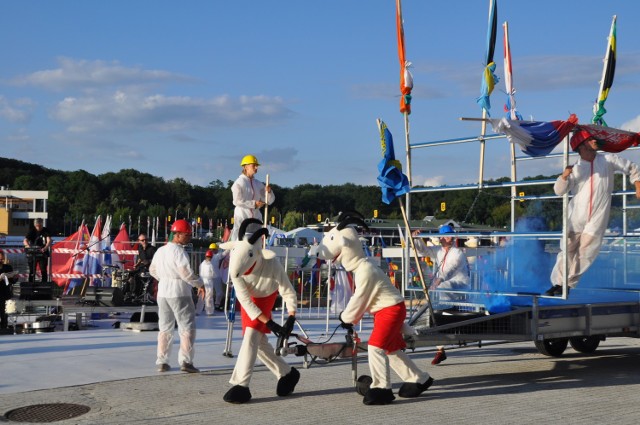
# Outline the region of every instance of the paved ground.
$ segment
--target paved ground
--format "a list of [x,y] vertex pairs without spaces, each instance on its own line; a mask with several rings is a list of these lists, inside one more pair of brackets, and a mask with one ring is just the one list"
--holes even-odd
[[[580,354],[569,348],[562,358],[550,358],[539,354],[530,342],[448,350],[448,360],[437,367],[429,365],[434,351],[411,354],[419,366],[429,371],[436,381],[431,389],[418,399],[397,399],[389,406],[363,406],[362,399],[352,387],[350,362],[344,360],[304,369],[297,358],[290,358],[301,371],[302,378],[294,394],[280,399],[275,393],[276,380],[264,367],[258,367],[251,385],[253,400],[246,405],[229,405],[221,399],[229,385],[230,368],[224,366],[192,375],[175,372],[159,375],[146,368],[146,376],[112,380],[101,378],[93,383],[66,386],[63,377],[46,385],[47,389],[12,392],[4,391],[0,399],[0,422],[5,421],[7,413],[17,408],[46,403],[75,403],[91,408],[88,412],[75,418],[56,422],[62,424],[128,424],[132,423],[171,424],[231,423],[244,425],[285,423],[334,424],[356,423],[361,424],[417,423],[438,424],[543,424],[552,423],[575,424],[637,424],[640,420],[640,340],[622,338],[606,340],[593,355]],[[216,364],[220,351],[207,349],[203,340],[198,353],[199,365]],[[16,352],[3,357],[0,351],[0,377],[10,376],[15,369],[5,360],[16,361]],[[154,344],[142,343],[137,349],[145,349],[146,365]],[[360,357],[359,374],[367,373],[366,357]],[[81,332],[74,332],[76,338],[90,336]],[[394,374],[396,392],[400,384]],[[2,338],[0,347],[11,340]],[[153,336],[141,335],[144,340]]]

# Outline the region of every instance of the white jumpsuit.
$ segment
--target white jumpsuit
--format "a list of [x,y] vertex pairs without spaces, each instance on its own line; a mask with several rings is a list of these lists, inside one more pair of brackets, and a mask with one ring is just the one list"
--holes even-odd
[[250,178],[242,173],[236,180],[232,186],[233,203],[235,207],[234,212],[234,225],[230,240],[238,240],[239,227],[244,220],[248,218],[255,218],[262,221],[262,212],[254,206],[256,201],[263,201],[270,205],[276,200],[273,191],[270,191],[265,201],[265,184],[254,178]]
[[[435,259],[436,267],[434,278],[439,278],[441,281],[437,288],[445,290],[468,290],[470,281],[470,272],[467,258],[464,252],[459,248],[455,247],[451,247],[447,250],[441,246],[426,246],[421,239],[415,239],[414,241],[418,254],[423,257],[428,256]],[[456,298],[454,294],[448,294],[445,292],[440,298],[444,300],[450,300]]]
[[199,313],[202,311],[203,307],[207,315],[213,315],[214,311],[214,267],[213,262],[215,258],[214,256],[211,260],[204,259],[199,268],[199,275],[203,281],[205,289],[205,296],[204,301],[199,300],[196,306],[196,312]]
[[154,256],[149,269],[150,274],[158,281],[157,299],[159,319],[159,328],[156,365],[168,364],[173,340],[174,323],[178,323],[178,330],[180,338],[180,348],[178,358],[180,366],[185,363],[193,364],[194,345],[196,333],[195,316],[195,307],[193,302],[192,291],[193,287],[199,288],[203,286],[201,279],[191,269],[189,259],[182,245],[170,242],[159,248]]
[[[595,159],[591,162],[580,159],[576,163],[566,181],[559,175],[553,189],[558,196],[570,192],[574,195],[568,206],[568,268],[569,272],[568,285],[574,289],[582,274],[586,272],[597,256],[599,252],[603,237],[609,221],[612,194],[614,185],[614,172],[619,171],[629,176],[632,184],[640,179],[640,171],[637,165],[614,154],[608,154],[596,153]],[[563,274],[564,252],[560,251],[551,274],[551,282],[555,285],[563,285]]]

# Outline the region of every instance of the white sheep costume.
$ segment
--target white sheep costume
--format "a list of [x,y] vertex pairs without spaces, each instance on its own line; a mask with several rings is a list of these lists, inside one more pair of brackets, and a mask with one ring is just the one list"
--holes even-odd
[[397,394],[401,397],[416,397],[429,388],[433,381],[429,374],[421,371],[411,359],[402,351],[406,346],[403,335],[410,327],[405,324],[406,310],[403,297],[380,268],[366,257],[356,229],[348,225],[355,224],[368,228],[360,217],[346,216],[340,215],[338,225],[324,236],[318,250],[318,256],[322,259],[340,263],[346,270],[354,273],[355,283],[355,292],[345,309],[340,315],[341,322],[346,325],[358,322],[367,311],[374,315],[374,325],[368,344],[368,357],[372,380],[371,386],[365,394],[363,403],[367,405],[382,405],[391,403],[395,398],[391,389],[390,368],[394,370],[404,382]]
[[262,236],[268,236],[268,230],[262,227],[262,222],[256,219],[245,219],[239,229],[239,240],[220,244],[223,249],[230,249],[229,273],[241,308],[243,332],[243,339],[234,370],[229,382],[234,386],[224,395],[224,400],[231,403],[245,403],[251,399],[249,387],[254,365],[257,357],[278,379],[277,396],[285,396],[293,392],[300,376],[299,372],[276,354],[266,335],[272,331],[277,334],[282,331],[282,327],[271,320],[271,312],[278,293],[283,297],[290,316],[295,315],[297,300],[296,294],[283,266],[272,251],[262,249]]

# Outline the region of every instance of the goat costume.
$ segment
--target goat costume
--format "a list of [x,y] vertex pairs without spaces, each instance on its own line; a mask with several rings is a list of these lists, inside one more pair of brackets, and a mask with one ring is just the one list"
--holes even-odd
[[[224,395],[224,400],[231,403],[244,403],[251,399],[249,388],[256,357],[278,378],[277,396],[285,396],[292,393],[300,377],[299,372],[288,364],[280,357],[276,356],[274,348],[268,341],[267,335],[271,330],[277,335],[283,328],[271,320],[271,312],[279,291],[286,304],[290,316],[295,315],[297,300],[296,294],[283,266],[272,251],[262,249],[262,236],[268,236],[268,232],[257,219],[245,219],[240,227],[239,232],[240,240],[221,244],[222,249],[231,249],[229,271],[241,309],[243,333],[243,339],[236,364],[229,382],[234,386]],[[261,317],[267,317],[267,322],[260,321]]]
[[394,370],[404,382],[399,391],[400,397],[417,397],[434,382],[427,372],[422,372],[402,350],[406,346],[403,335],[409,326],[405,325],[406,309],[403,298],[383,271],[365,256],[361,242],[355,229],[347,225],[357,224],[367,227],[362,218],[347,217],[341,219],[337,227],[326,233],[318,249],[318,257],[340,263],[346,270],[354,273],[355,281],[355,293],[340,316],[341,322],[347,326],[360,320],[366,311],[374,315],[374,326],[368,344],[369,365],[372,376],[372,383],[363,400],[365,405],[388,404],[395,398],[391,389],[390,368]]

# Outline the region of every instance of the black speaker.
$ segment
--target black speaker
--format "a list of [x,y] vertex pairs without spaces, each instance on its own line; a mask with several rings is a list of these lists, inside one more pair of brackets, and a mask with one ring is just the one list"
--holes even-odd
[[[157,313],[155,312],[145,312],[144,319],[144,323],[155,323],[159,322],[159,317]],[[132,314],[130,321],[132,323],[136,322],[140,322],[141,313],[140,312],[136,312]]]
[[53,285],[51,282],[42,284],[42,283],[21,282],[13,286],[13,295],[21,300],[53,300]]
[[88,287],[84,298],[85,302],[94,303],[98,306],[122,306],[124,302],[124,297],[121,289],[116,287]]

